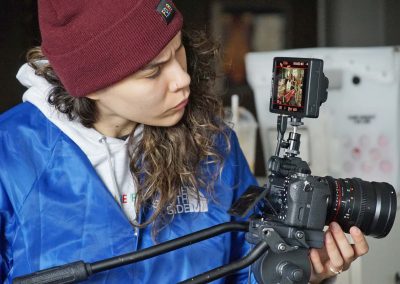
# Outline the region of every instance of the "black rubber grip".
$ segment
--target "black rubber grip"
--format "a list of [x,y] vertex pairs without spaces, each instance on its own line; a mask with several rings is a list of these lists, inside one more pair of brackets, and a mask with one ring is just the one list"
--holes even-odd
[[21,277],[18,277],[13,280],[13,284],[39,284],[50,283],[54,284],[69,283],[74,283],[85,280],[92,274],[90,266],[82,261],[78,261],[72,263],[43,270]]

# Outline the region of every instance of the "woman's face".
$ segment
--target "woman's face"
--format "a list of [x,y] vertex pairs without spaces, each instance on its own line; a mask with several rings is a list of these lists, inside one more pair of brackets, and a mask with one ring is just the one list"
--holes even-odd
[[99,112],[99,116],[97,122],[93,125],[98,131],[108,136],[116,137],[129,134],[136,126],[138,123],[155,126],[172,126],[179,122],[183,115],[187,104],[190,92],[189,86],[190,82],[190,77],[187,72],[186,52],[181,40],[181,32],[179,32],[161,52],[161,53],[142,69],[109,87],[86,96],[96,101]]

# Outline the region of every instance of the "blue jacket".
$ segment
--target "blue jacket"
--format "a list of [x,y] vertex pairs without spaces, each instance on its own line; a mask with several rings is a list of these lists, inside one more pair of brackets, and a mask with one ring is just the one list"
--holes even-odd
[[[74,142],[47,119],[36,107],[29,103],[23,103],[0,116],[0,281],[9,284],[13,278],[47,268],[80,260],[90,263],[153,246],[150,227],[135,232],[125,215],[96,173],[86,156]],[[244,233],[227,233],[208,240],[130,265],[118,268],[93,275],[88,282],[93,283],[176,283],[232,261],[247,254],[249,246],[244,240]],[[185,193],[181,192],[180,200],[173,221],[158,235],[158,241],[162,242],[232,220],[227,211],[235,200],[240,196],[249,185],[256,184],[238,144],[237,138],[232,131],[231,138],[232,149],[226,158],[223,171],[215,186],[215,201],[208,200],[208,211],[193,213],[185,209],[188,205],[185,201]],[[248,268],[229,278],[215,281],[215,283],[247,283]]]

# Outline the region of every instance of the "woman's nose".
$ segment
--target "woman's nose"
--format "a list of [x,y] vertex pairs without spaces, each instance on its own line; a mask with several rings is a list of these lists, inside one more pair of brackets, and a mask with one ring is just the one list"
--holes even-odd
[[179,90],[187,87],[190,85],[191,79],[185,68],[178,62],[174,62],[173,66],[174,67],[168,71],[172,72],[170,73],[171,77],[171,81],[169,85],[169,89],[171,92],[175,92],[179,91]]

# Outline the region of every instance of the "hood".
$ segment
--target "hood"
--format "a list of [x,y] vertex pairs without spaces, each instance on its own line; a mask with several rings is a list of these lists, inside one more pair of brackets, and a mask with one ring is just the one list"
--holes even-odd
[[[54,124],[64,133],[75,142],[78,146],[86,155],[98,174],[119,204],[121,205],[121,200],[126,200],[128,196],[133,201],[132,195],[135,195],[135,187],[129,166],[130,160],[128,150],[128,138],[124,140],[105,136],[93,128],[86,128],[78,121],[68,119],[67,115],[61,113],[48,103],[48,96],[53,86],[42,77],[36,75],[34,69],[27,64],[24,64],[17,73],[17,78],[21,84],[28,88],[22,98],[24,102],[28,102],[34,105]],[[134,135],[135,141],[141,139],[142,133],[143,125],[139,125],[136,129]],[[134,219],[132,207],[127,214],[131,222]]]
[[[46,101],[53,86],[42,77],[36,75],[34,69],[27,64],[24,64],[19,70],[17,74],[17,78],[21,84],[29,89],[24,94],[22,100],[31,103],[41,110],[42,113],[76,143],[85,153],[91,161],[97,155],[106,157],[106,153],[99,146],[99,140],[104,139],[104,135],[92,128],[87,128],[77,121],[70,121],[66,115],[58,111]],[[123,140],[111,137],[107,137],[107,143],[112,151],[124,146],[127,142]]]

